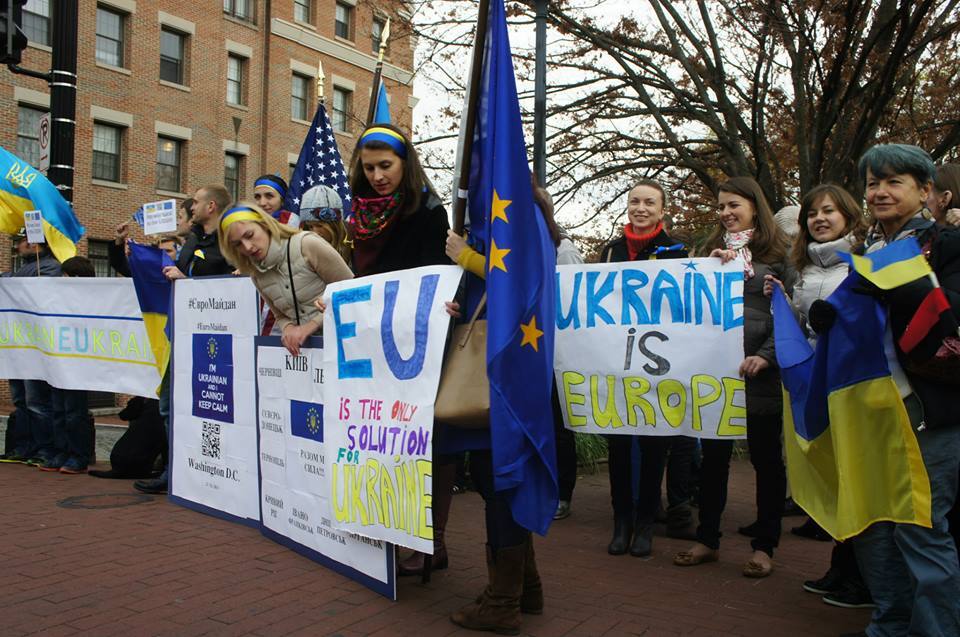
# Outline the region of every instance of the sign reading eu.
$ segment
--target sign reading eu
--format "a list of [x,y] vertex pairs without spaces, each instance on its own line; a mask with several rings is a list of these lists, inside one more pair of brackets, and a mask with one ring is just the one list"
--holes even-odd
[[234,372],[232,344],[232,334],[214,334],[194,333],[193,338],[193,407],[192,412],[195,417],[213,419],[223,422],[234,423],[233,376]]

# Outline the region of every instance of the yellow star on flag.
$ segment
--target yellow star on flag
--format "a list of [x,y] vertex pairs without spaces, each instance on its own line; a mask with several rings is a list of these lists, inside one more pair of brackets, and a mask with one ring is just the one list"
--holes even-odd
[[504,222],[509,223],[505,210],[512,202],[512,200],[501,200],[498,195],[498,193],[494,189],[491,216],[491,224],[498,218],[503,220]]
[[504,257],[512,250],[508,249],[501,249],[497,247],[495,240],[491,239],[491,246],[489,256],[489,271],[491,272],[495,267],[500,269],[505,272],[507,272],[507,268],[504,262]]
[[521,322],[520,328],[523,334],[521,342],[521,348],[525,345],[530,345],[534,350],[538,352],[538,339],[543,336],[544,332],[538,329],[536,323],[536,318],[534,315],[528,324],[522,324]]

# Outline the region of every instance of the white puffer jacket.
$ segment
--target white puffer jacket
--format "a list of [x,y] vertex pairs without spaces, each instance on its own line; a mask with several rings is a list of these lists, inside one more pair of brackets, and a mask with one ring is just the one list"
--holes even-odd
[[810,307],[814,301],[825,299],[832,294],[849,274],[849,265],[839,257],[839,252],[850,252],[852,245],[852,237],[848,236],[830,242],[822,243],[811,242],[808,246],[808,255],[812,262],[803,269],[794,288],[792,300],[795,311],[799,314],[803,326],[810,338],[812,343],[815,339],[815,334],[808,324],[807,318]]

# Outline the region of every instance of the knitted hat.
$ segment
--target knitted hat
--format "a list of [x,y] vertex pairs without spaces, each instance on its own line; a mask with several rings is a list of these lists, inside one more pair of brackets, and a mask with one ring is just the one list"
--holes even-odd
[[301,225],[306,222],[325,221],[337,221],[342,219],[343,201],[336,191],[328,186],[320,185],[311,188],[303,193],[300,206],[300,219]]
[[800,210],[799,206],[785,206],[774,215],[774,219],[778,226],[791,238],[796,237],[799,232],[799,226],[798,217]]

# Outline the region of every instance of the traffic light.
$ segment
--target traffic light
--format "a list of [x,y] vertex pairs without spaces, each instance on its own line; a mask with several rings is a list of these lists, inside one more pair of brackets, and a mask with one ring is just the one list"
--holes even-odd
[[20,64],[22,51],[27,45],[28,40],[22,29],[22,8],[27,0],[0,0],[0,64]]

